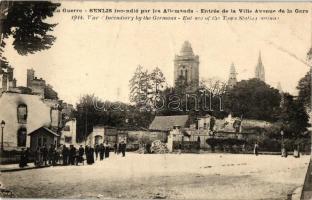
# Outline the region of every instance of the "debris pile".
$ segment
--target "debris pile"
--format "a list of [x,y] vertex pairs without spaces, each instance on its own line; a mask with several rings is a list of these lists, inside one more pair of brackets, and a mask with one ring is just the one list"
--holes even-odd
[[152,142],[151,148],[151,152],[153,153],[160,154],[169,153],[169,151],[165,143],[163,143],[159,140],[156,140]]
[[146,154],[147,152],[146,148],[144,147],[145,146],[141,147],[136,151],[134,152],[141,154]]

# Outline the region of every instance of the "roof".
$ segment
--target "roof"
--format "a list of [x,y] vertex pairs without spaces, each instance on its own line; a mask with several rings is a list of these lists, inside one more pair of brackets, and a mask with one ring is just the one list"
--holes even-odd
[[60,135],[50,129],[46,127],[41,127],[37,129],[30,133],[28,134],[30,135],[35,134],[40,132],[38,131],[43,131],[47,133],[51,134],[57,137],[61,136]]
[[151,124],[150,123],[149,130],[166,131],[172,130],[174,126],[177,126],[186,127],[189,119],[189,116],[187,115],[177,115],[173,116],[156,116]]

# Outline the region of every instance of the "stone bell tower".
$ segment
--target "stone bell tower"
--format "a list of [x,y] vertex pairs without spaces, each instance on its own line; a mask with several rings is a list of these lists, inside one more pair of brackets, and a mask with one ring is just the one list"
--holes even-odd
[[198,55],[194,55],[190,42],[186,41],[185,41],[183,45],[179,54],[175,56],[174,63],[174,85],[177,86],[178,84],[182,84],[186,89],[189,92],[194,92],[198,89],[199,85],[199,57]]

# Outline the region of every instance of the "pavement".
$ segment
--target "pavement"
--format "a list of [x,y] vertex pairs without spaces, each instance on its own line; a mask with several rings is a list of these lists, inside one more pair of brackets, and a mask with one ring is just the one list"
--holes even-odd
[[0,171],[1,173],[10,172],[19,171],[35,169],[50,167],[54,167],[52,166],[39,166],[39,167],[34,165],[34,163],[28,163],[28,165],[22,168],[19,167],[19,164],[14,164],[0,165]]

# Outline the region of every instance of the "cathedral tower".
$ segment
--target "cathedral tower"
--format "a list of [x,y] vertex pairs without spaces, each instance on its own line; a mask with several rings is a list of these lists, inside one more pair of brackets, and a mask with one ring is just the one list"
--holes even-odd
[[186,87],[187,91],[192,92],[196,91],[198,89],[199,85],[199,57],[198,55],[194,55],[193,50],[190,43],[187,41],[185,41],[181,49],[180,54],[175,56],[174,63],[174,84],[176,87],[179,83],[180,84]]
[[230,73],[228,81],[228,85],[231,89],[232,88],[236,85],[237,81],[236,75],[237,75],[234,64],[233,62],[230,68]]
[[255,69],[255,78],[256,78],[260,80],[265,82],[265,72],[261,57],[261,52],[259,52],[258,64],[257,65]]

